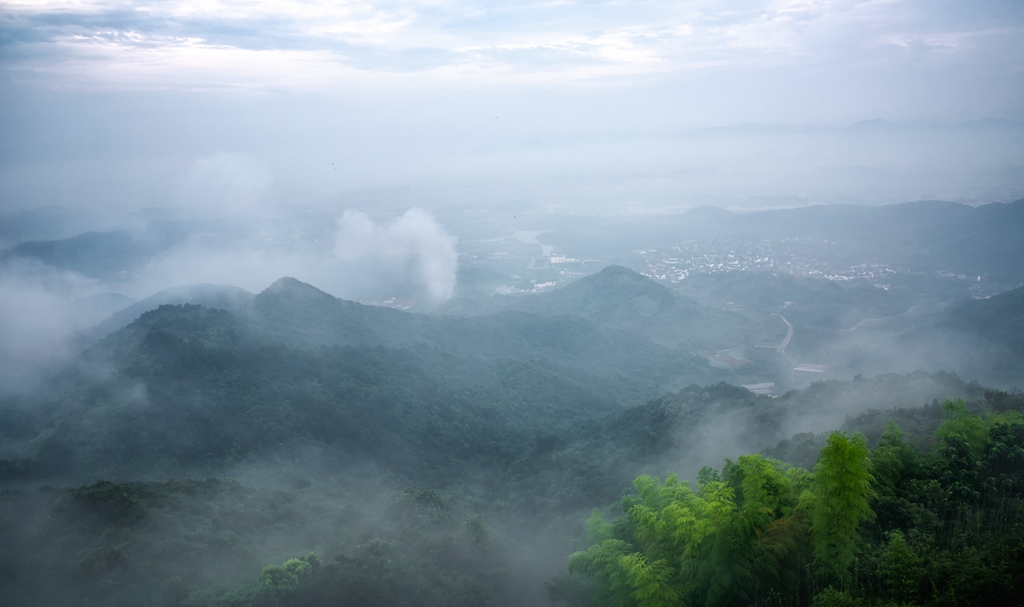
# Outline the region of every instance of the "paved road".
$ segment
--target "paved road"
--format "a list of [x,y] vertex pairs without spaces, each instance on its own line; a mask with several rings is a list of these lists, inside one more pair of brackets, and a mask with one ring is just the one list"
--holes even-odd
[[787,334],[781,344],[777,349],[778,353],[785,355],[785,350],[789,343],[793,335],[794,331],[793,325],[789,321],[779,314],[772,313],[782,319],[787,325],[788,329]]

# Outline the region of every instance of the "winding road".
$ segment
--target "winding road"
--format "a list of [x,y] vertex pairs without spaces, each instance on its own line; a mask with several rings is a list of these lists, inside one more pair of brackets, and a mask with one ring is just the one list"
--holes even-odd
[[785,350],[788,345],[789,344],[794,332],[794,327],[789,321],[779,314],[773,313],[785,322],[788,328],[787,334],[781,344],[777,349],[778,353],[785,355]]

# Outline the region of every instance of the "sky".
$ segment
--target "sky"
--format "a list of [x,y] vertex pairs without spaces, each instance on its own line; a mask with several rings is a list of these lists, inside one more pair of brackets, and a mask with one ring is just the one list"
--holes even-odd
[[[69,91],[87,89],[215,92],[297,91],[345,94],[499,88],[507,93],[548,86],[559,92],[594,91],[594,87],[641,90],[655,82],[678,85],[707,80],[714,90],[688,106],[695,112],[691,124],[720,124],[721,119],[739,121],[852,120],[874,109],[902,119],[975,118],[977,113],[1019,113],[1020,83],[1003,79],[1020,72],[1023,7],[1011,0],[966,3],[940,0],[668,2],[348,2],[62,1],[3,2],[4,66],[9,79]],[[744,89],[756,91],[763,99],[737,100],[723,108],[717,104]],[[983,85],[989,94],[978,100],[964,85]],[[806,99],[783,103],[793,92]],[[826,99],[839,107],[814,107]]]
[[[470,209],[527,209],[573,215],[677,212],[707,203],[736,210],[835,203],[886,204],[933,198],[978,204],[1024,199],[1024,4],[1018,0],[906,0],[626,2],[294,1],[0,0],[0,220],[21,209],[60,208],[60,238],[91,230],[125,229],[154,254],[133,270],[139,279],[115,284],[17,260],[0,264],[0,360],[14,375],[50,362],[71,353],[65,336],[89,324],[78,314],[82,298],[114,290],[137,299],[175,285],[211,282],[259,290],[281,276],[292,275],[344,298],[377,291],[395,295],[406,282],[436,301],[452,296],[461,234],[451,219],[471,215]],[[198,227],[167,252],[149,241],[152,223],[163,216]],[[4,229],[0,250],[24,239]]]
[[59,1],[0,1],[1,209],[54,205],[117,211],[156,207],[255,212],[286,205],[394,208],[392,218],[409,208],[518,201],[585,208],[675,208],[707,203],[738,207],[760,196],[787,196],[811,202],[852,201],[876,203],[935,197],[978,203],[1024,196],[1020,167],[1024,97],[1024,5],[1018,1],[949,2],[940,0],[668,2],[383,2]]

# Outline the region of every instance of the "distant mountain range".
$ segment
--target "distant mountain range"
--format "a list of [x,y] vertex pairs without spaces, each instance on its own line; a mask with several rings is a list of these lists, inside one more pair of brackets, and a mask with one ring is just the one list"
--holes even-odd
[[[989,390],[949,373],[884,374],[850,381],[823,381],[768,397],[739,386],[734,370],[717,370],[682,346],[712,338],[703,331],[767,314],[791,293],[831,303],[859,296],[822,282],[766,275],[745,296],[768,310],[732,311],[696,302],[623,267],[611,267],[547,294],[494,300],[503,310],[460,315],[419,314],[342,300],[293,278],[281,278],[257,295],[231,287],[201,285],[165,291],[117,312],[97,332],[116,327],[30,393],[0,400],[0,535],[17,559],[0,554],[0,581],[26,604],[54,579],[66,579],[66,596],[77,596],[98,555],[113,562],[100,581],[132,579],[134,593],[148,597],[165,577],[188,574],[195,585],[238,584],[216,565],[265,546],[272,556],[247,559],[240,570],[255,578],[263,565],[333,541],[338,564],[351,560],[346,533],[371,547],[384,545],[358,523],[360,514],[387,511],[404,520],[410,511],[395,508],[404,499],[433,505],[419,523],[433,535],[444,520],[462,537],[475,524],[492,535],[471,535],[486,552],[502,549],[488,538],[535,534],[544,540],[527,546],[524,567],[536,568],[535,555],[546,550],[558,555],[543,571],[563,571],[569,536],[550,538],[565,526],[577,534],[591,509],[619,502],[638,474],[680,473],[683,479],[744,452],[757,451],[805,466],[814,465],[830,429],[863,432],[873,446],[894,419],[917,447],[929,448],[943,419],[942,400],[964,398],[974,411],[1020,411],[1020,394]],[[1003,351],[1009,364],[1019,361],[1024,289],[911,317],[921,325],[894,331],[885,348],[902,341],[938,352],[934,342],[913,340],[943,334],[973,357]],[[438,506],[460,504],[468,517],[449,518]],[[772,360],[782,359],[771,345],[761,350]],[[701,291],[710,302],[721,294],[710,288]]]
[[[451,483],[453,462],[474,459],[490,467],[524,452],[537,437],[550,435],[556,446],[570,440],[615,441],[622,453],[646,462],[650,454],[672,452],[680,436],[689,436],[688,453],[699,445],[705,455],[728,456],[732,443],[711,443],[701,426],[722,414],[731,419],[730,441],[771,444],[792,431],[839,423],[844,415],[876,405],[893,406],[914,395],[947,394],[949,380],[962,392],[960,381],[922,377],[875,381],[871,399],[794,393],[776,401],[736,387],[697,388],[730,377],[701,358],[589,320],[584,315],[630,328],[627,317],[656,318],[660,310],[693,307],[645,278],[621,268],[610,268],[547,300],[559,302],[562,316],[513,311],[466,317],[416,314],[340,300],[295,279],[283,278],[250,299],[244,291],[208,286],[190,293],[238,305],[234,312],[195,305],[162,305],[106,336],[31,395],[0,406],[0,482],[17,484],[32,479],[74,483],[95,476],[116,479],[220,474],[255,457],[269,457],[281,450],[328,449],[347,463],[369,457],[383,467],[430,479],[435,468]],[[678,395],[649,400],[685,387]],[[641,298],[623,297],[625,287]],[[840,407],[834,410],[822,407],[826,400]]]
[[664,346],[692,351],[721,349],[741,344],[751,332],[763,330],[760,324],[716,307],[704,306],[626,267],[610,266],[601,271],[570,283],[564,287],[543,293],[507,296],[496,296],[483,299],[453,299],[441,310],[449,313],[469,315],[506,310],[513,310],[548,316],[572,315],[581,317],[603,326],[626,332]]
[[808,258],[824,258],[849,264],[880,263],[915,272],[948,272],[978,275],[997,280],[1024,280],[1024,239],[1024,203],[1023,199],[1012,203],[993,203],[976,207],[951,202],[925,201],[883,206],[821,205],[789,209],[736,213],[716,207],[699,207],[680,214],[659,216],[656,222],[645,216],[620,218],[613,227],[604,223],[595,223],[548,234],[545,241],[560,250],[573,251],[578,255],[593,255],[614,250],[624,252],[638,247],[667,247],[684,241],[720,239],[749,242],[786,240],[804,247]]
[[110,333],[130,324],[146,312],[157,309],[162,305],[175,305],[190,304],[226,310],[235,310],[253,298],[253,294],[241,288],[225,285],[199,284],[181,286],[164,290],[137,302],[129,302],[94,326],[76,335],[73,339],[83,348],[101,339]]
[[[209,449],[228,449],[242,457],[280,443],[320,436],[327,427],[337,436],[349,436],[345,449],[377,454],[387,444],[393,457],[405,457],[409,447],[389,442],[394,429],[412,423],[427,441],[432,432],[452,433],[452,450],[467,440],[457,429],[469,423],[480,440],[492,433],[508,441],[645,400],[685,385],[712,383],[728,376],[701,358],[574,316],[543,316],[515,311],[472,317],[422,315],[340,300],[297,280],[284,277],[231,312],[194,305],[161,305],[87,349],[77,362],[48,381],[34,398],[38,401],[9,426],[23,430],[3,437],[0,449],[20,454],[6,465],[9,478],[57,473],[137,474],[142,469],[212,473],[226,462],[226,451],[210,460]],[[190,292],[233,305],[248,298],[244,291],[211,287]],[[422,418],[439,416],[436,424]]]
[[[923,201],[884,206],[822,205],[789,209],[734,213],[715,207],[701,207],[675,215],[623,217],[612,226],[598,221],[550,234],[550,240],[561,250],[577,251],[581,255],[595,250],[624,252],[653,243],[677,243],[682,240],[721,237],[755,241],[761,239],[804,239],[812,251],[860,263],[869,262],[885,263],[914,271],[945,271],[985,276],[994,279],[1024,280],[1024,237],[1024,199],[1011,203],[993,203],[975,207],[945,201]],[[89,232],[62,239],[39,239],[26,235],[51,233],[34,224],[60,221],[52,212],[35,217],[30,211],[18,220],[28,227],[11,231],[9,242],[15,243],[0,255],[5,261],[32,260],[94,278],[113,279],[186,239],[196,230],[214,231],[226,247],[254,229],[244,218],[228,218],[204,223],[173,221],[158,222],[135,234],[122,231]]]
[[951,331],[973,334],[1005,347],[1009,351],[1024,359],[1024,286],[989,298],[967,302],[949,310],[942,315],[939,326]]

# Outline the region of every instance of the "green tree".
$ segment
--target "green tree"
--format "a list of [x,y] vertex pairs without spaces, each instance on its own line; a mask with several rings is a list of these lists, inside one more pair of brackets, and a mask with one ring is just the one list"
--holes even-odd
[[861,605],[861,601],[852,597],[846,592],[840,591],[830,587],[816,595],[812,601],[811,607],[857,607]]
[[[592,546],[585,552],[576,553],[570,558],[569,571],[593,577],[598,597],[607,605],[654,607],[687,604],[713,606],[749,603],[754,599],[761,571],[784,561],[791,544],[768,531],[774,522],[794,511],[792,476],[781,462],[749,454],[727,464],[722,474],[703,469],[701,489],[696,494],[673,474],[664,481],[642,475],[633,483],[637,493],[622,499],[625,516],[611,525],[595,514],[590,523]],[[766,555],[772,559],[769,567],[760,562]]]
[[663,482],[648,476],[641,476],[633,483],[637,493],[623,499],[624,518],[612,525],[602,520],[595,511],[589,522],[592,545],[587,551],[571,555],[569,562],[569,571],[593,577],[598,598],[607,605],[654,607],[676,605],[687,597],[706,596],[711,580],[712,555],[718,534],[736,510],[733,490],[721,481],[710,482],[703,487],[700,495],[693,494],[688,484],[671,475]]
[[841,431],[832,431],[814,469],[811,492],[807,499],[810,503],[812,541],[815,559],[824,570],[844,580],[848,578],[848,569],[856,560],[856,547],[860,523],[873,519],[874,515],[869,503],[874,494],[871,486],[873,478],[870,472],[869,451],[863,436],[856,434],[851,438]]
[[923,571],[920,565],[920,559],[908,543],[902,532],[897,530],[890,533],[888,543],[879,563],[879,573],[888,591],[893,598],[899,601],[909,601],[916,595],[920,577]]
[[980,459],[983,455],[988,438],[989,431],[986,422],[980,416],[972,415],[962,399],[948,400],[943,404],[943,423],[935,433],[940,440],[947,441],[954,436],[960,436],[976,459]]
[[291,602],[287,599],[299,586],[306,579],[313,575],[319,567],[320,561],[316,554],[312,552],[303,557],[290,559],[282,565],[270,565],[264,568],[259,576],[258,587],[258,593],[265,602],[271,605],[286,605]]

